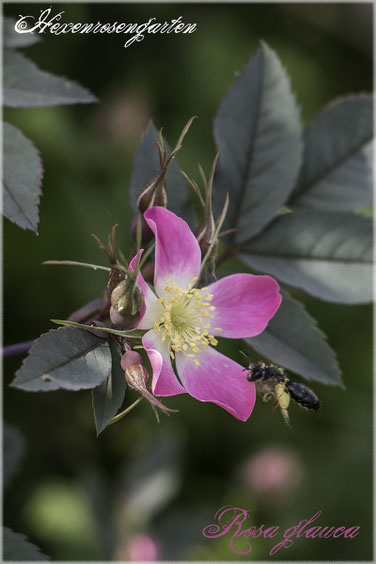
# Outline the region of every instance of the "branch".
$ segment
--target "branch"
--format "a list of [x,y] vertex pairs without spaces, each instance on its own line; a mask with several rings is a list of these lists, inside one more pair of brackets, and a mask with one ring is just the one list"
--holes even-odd
[[[101,312],[104,305],[104,299],[99,299],[93,300],[71,314],[68,318],[68,320],[81,323],[90,319],[95,315]],[[3,358],[7,358],[26,355],[36,340],[36,339],[28,341],[4,346],[1,351]]]
[[34,344],[35,340],[31,340],[29,341],[23,342],[6,346],[2,348],[2,357],[4,358],[8,358],[16,356],[26,355],[29,351],[33,344]]

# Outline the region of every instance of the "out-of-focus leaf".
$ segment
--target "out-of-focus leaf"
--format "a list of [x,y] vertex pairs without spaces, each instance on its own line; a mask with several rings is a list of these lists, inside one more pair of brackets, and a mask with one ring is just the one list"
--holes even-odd
[[[117,512],[113,512],[113,483],[111,477],[106,475],[99,465],[91,464],[81,470],[79,477],[79,482],[88,500],[91,517],[96,530],[97,542],[100,546],[100,550],[103,554],[103,561],[111,561],[118,543],[118,530],[116,522],[117,516]],[[77,559],[77,554],[73,556]]]
[[18,48],[27,47],[41,41],[40,37],[36,34],[32,33],[17,33],[15,29],[16,19],[11,17],[3,17],[3,48]]
[[257,336],[244,341],[273,362],[299,374],[306,379],[333,385],[342,385],[341,373],[334,352],[329,345],[324,334],[318,327],[315,319],[310,316],[301,303],[293,299],[283,291],[283,297],[281,305],[275,316],[270,320],[267,329]]
[[270,226],[260,235],[241,248],[239,257],[243,262],[259,271],[271,274],[287,284],[303,289],[314,296],[330,301],[344,303],[364,303],[372,300],[372,220],[360,215],[348,213],[327,213],[317,210],[300,210],[294,213],[289,213],[276,218]]
[[361,207],[372,205],[372,149],[373,127],[373,110],[372,97],[365,95],[345,98],[331,104],[326,108],[312,121],[305,134],[305,144],[303,164],[296,190],[293,194],[290,204],[293,207],[301,206],[321,209],[325,211],[344,212],[353,210]]
[[3,208],[3,213],[8,219],[24,229],[29,229],[36,232],[39,220],[39,201],[42,193],[41,184],[43,173],[42,165],[38,151],[30,140],[24,136],[22,132],[11,124],[3,123],[3,130]]
[[276,54],[267,45],[263,44],[255,56],[251,58],[220,105],[214,123],[214,135],[220,155],[213,188],[213,199],[217,213],[222,208],[227,191],[230,196],[230,204],[224,227],[237,229],[233,237],[237,244],[246,242],[262,230],[276,214],[293,189],[301,161],[302,146],[299,113],[287,76]]
[[32,347],[28,356],[23,363],[11,385],[27,391],[49,391],[61,388],[69,390],[90,389],[95,388],[109,377],[111,370],[111,353],[108,341],[99,338],[85,330],[65,327],[50,331],[39,338]]
[[76,479],[72,480],[65,476],[44,476],[43,480],[33,484],[26,501],[22,508],[22,518],[28,530],[55,554],[59,556],[60,561],[70,562],[104,560],[104,552],[101,546],[101,537],[97,528],[89,498],[87,493],[75,474]]
[[25,450],[25,442],[21,434],[16,427],[6,422],[4,423],[3,440],[3,481],[5,488],[9,483],[18,469]]
[[47,72],[40,70],[35,64],[20,53],[13,50],[5,49],[3,63],[4,82],[3,99],[3,105],[11,107],[32,107],[51,106],[67,104],[84,103],[91,103],[97,101],[96,97],[87,90],[78,84],[63,77],[57,77]]
[[123,402],[125,393],[126,385],[124,374],[120,363],[121,359],[116,342],[111,339],[110,346],[112,361],[112,368],[108,379],[92,391],[92,401],[97,432],[97,436],[102,432],[112,418],[117,412]]
[[18,533],[7,527],[3,527],[3,561],[44,561],[49,560],[49,557],[42,553],[38,547],[30,542],[25,535]]
[[[212,508],[208,505],[188,506],[185,503],[184,507],[172,508],[153,522],[152,527],[152,532],[157,540],[161,548],[160,561],[185,561],[189,560],[189,555],[193,547],[202,544],[202,529],[207,522],[208,517],[211,513]],[[201,526],[197,526],[199,522]]]
[[[135,213],[138,211],[137,200],[141,190],[158,172],[160,167],[159,156],[156,144],[159,139],[159,132],[151,121],[144,133],[143,137],[134,158],[133,168],[130,186],[129,188],[132,207]],[[189,199],[186,183],[175,158],[169,167],[166,175],[166,179],[168,192],[168,208],[191,224],[194,217],[193,207]],[[170,152],[170,148],[164,139],[164,146],[166,150]]]
[[149,522],[175,495],[181,485],[181,437],[169,434],[165,434],[154,438],[131,460],[127,460],[127,465],[122,479],[123,499],[126,522],[136,525]]

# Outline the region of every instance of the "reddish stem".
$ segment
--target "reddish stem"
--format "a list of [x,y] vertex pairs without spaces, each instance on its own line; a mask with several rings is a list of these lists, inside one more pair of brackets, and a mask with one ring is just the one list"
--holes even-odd
[[[71,314],[68,318],[68,320],[82,323],[92,318],[96,315],[101,314],[103,310],[104,303],[104,299],[96,299],[86,304]],[[2,357],[7,358],[26,355],[36,340],[35,339],[28,341],[9,345],[2,347]]]

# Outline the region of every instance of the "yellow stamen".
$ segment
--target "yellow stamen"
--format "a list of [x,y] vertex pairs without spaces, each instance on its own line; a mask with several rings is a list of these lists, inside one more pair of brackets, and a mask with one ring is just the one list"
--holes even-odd
[[[210,305],[213,295],[207,292],[208,288],[197,289],[193,287],[198,278],[193,278],[185,290],[169,279],[166,283],[164,294],[158,301],[162,308],[153,324],[154,329],[160,336],[162,342],[169,341],[169,355],[174,360],[176,352],[182,352],[187,358],[191,358],[197,367],[200,363],[194,356],[210,345],[215,346],[219,343],[209,332],[211,325],[207,320],[213,317],[214,306]],[[215,331],[222,331],[219,327]]]

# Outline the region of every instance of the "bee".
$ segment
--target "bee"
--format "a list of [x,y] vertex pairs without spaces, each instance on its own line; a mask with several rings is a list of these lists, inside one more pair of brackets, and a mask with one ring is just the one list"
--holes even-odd
[[242,353],[247,359],[250,365],[244,370],[248,371],[247,380],[255,383],[257,392],[261,395],[264,402],[266,402],[273,398],[275,399],[274,407],[279,406],[281,410],[282,417],[287,425],[290,426],[288,411],[291,398],[302,407],[316,411],[321,407],[320,401],[314,392],[307,386],[298,382],[289,380],[286,375],[284,369],[273,364],[267,364],[261,361],[255,362],[251,362],[248,356]]

